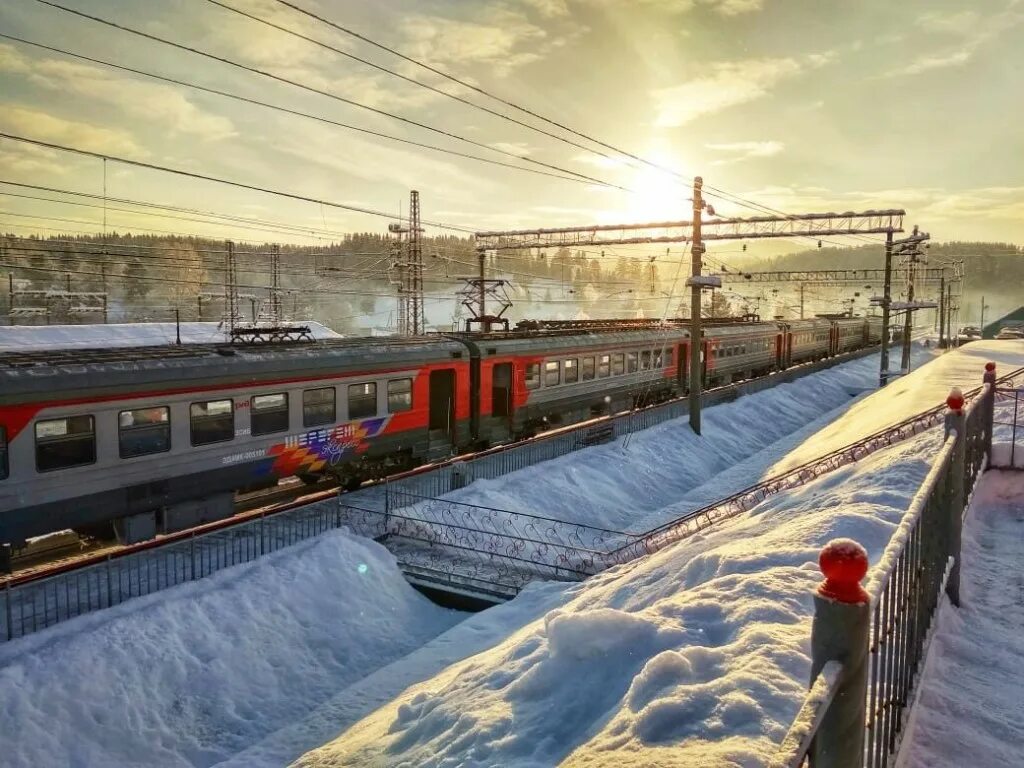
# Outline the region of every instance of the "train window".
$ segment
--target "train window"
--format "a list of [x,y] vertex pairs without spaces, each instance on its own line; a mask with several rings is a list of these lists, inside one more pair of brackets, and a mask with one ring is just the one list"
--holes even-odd
[[582,380],[587,381],[595,378],[595,357],[586,357],[582,359],[581,368]]
[[660,369],[664,366],[663,356],[663,350],[658,349],[653,352],[653,367],[656,369]]
[[303,390],[303,427],[311,427],[333,423],[336,419],[336,393],[333,387]]
[[601,355],[598,359],[598,377],[602,378],[610,376],[611,372],[611,355]]
[[95,463],[96,456],[94,416],[74,416],[72,417],[40,421],[35,424],[37,470],[42,472]]
[[578,363],[577,359],[568,359],[563,361],[564,374],[563,379],[565,383],[574,383],[578,381],[579,373]]
[[250,405],[251,435],[257,435],[270,434],[285,431],[289,429],[288,395],[284,393],[271,394],[252,396]]
[[526,388],[529,390],[534,390],[540,388],[541,378],[541,370],[540,363],[531,363],[526,366],[525,376]]
[[190,407],[190,419],[191,441],[192,445],[196,446],[232,440],[234,436],[234,412],[233,399],[192,403]]
[[673,366],[673,351],[670,347],[664,350],[664,365],[668,367]]
[[623,353],[617,353],[613,355],[612,364],[612,371],[613,375],[620,375],[624,373],[625,369],[625,357]]
[[630,352],[626,354],[626,373],[635,373],[638,369],[638,352]]
[[171,443],[170,411],[167,406],[120,411],[118,419],[119,437],[119,453],[121,458],[127,458],[170,451]]
[[5,479],[9,476],[8,452],[7,441],[7,432],[6,427],[0,427],[0,480]]
[[404,379],[394,380],[388,381],[387,390],[388,412],[393,413],[407,411],[412,409],[412,380],[408,378]]
[[545,371],[544,382],[545,386],[554,386],[560,384],[560,365],[559,361],[551,361],[545,363]]
[[640,354],[640,370],[650,370],[651,364],[652,354],[650,350],[643,350]]
[[348,386],[348,418],[351,420],[371,417],[377,414],[377,384],[372,383],[354,384]]

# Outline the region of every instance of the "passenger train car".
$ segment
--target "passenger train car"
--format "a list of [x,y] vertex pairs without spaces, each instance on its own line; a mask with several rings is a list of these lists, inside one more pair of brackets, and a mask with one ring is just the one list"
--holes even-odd
[[[26,538],[65,528],[106,534],[112,525],[120,541],[137,541],[233,514],[234,493],[275,484],[279,479],[296,476],[308,481],[334,474],[346,487],[471,449],[530,436],[551,427],[667,399],[687,392],[690,334],[684,323],[645,327],[439,335],[409,340],[384,338],[330,340],[259,347],[197,345],[0,353],[0,543],[21,544]],[[881,328],[877,321],[852,318],[708,325],[699,350],[705,387],[723,384],[879,343]]]

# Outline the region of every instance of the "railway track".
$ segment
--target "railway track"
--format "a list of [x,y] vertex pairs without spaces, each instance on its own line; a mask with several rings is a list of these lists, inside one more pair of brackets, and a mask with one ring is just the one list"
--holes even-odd
[[[203,534],[222,530],[247,523],[255,518],[269,516],[331,498],[339,493],[339,484],[332,480],[307,486],[295,478],[290,478],[275,487],[236,496],[235,515],[174,533],[161,535],[138,544],[122,545],[111,541],[79,540],[24,556],[15,555],[12,559],[12,574],[0,574],[0,589],[12,588],[106,561],[157,548]],[[364,483],[362,489],[385,482],[429,473],[438,469],[520,447],[535,441],[549,440],[562,434],[594,427],[613,419],[636,414],[666,405],[662,403],[644,408],[601,417],[556,428],[529,438],[449,458],[392,475],[387,478]],[[776,373],[706,390],[703,395],[712,402],[730,400],[744,385],[782,375]],[[857,351],[828,359],[831,367],[874,352],[875,348]],[[817,365],[813,362],[787,369],[789,373]],[[674,400],[686,400],[685,396]]]

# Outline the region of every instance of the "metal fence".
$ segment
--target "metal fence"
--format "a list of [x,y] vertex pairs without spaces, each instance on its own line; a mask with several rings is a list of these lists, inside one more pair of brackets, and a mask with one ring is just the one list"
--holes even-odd
[[[868,581],[862,603],[840,604],[817,595],[813,638],[857,634],[835,626],[836,617],[855,626],[866,622],[863,647],[854,642],[827,657],[819,657],[820,644],[812,641],[812,668],[821,669],[829,662],[842,664],[836,679],[823,682],[817,677],[789,734],[771,764],[777,768],[811,765],[817,768],[886,768],[893,764],[915,695],[917,679],[927,654],[934,618],[944,589],[953,605],[959,605],[960,540],[963,516],[979,473],[984,469],[991,446],[995,385],[989,385],[962,413],[947,415],[947,434],[940,451]],[[860,658],[866,659],[861,672],[852,670]],[[842,724],[856,723],[857,729],[842,731]],[[863,696],[850,695],[850,691],[867,691]]]
[[594,574],[603,568],[606,553],[635,539],[635,534],[562,521],[526,513],[492,508],[415,494],[390,487],[382,505],[378,497],[376,508],[350,504],[342,497],[342,517],[352,531],[384,542],[396,557],[405,573],[423,581],[452,586],[503,598],[514,596],[525,584],[534,579],[579,580]]
[[331,500],[266,517],[258,517],[246,523],[189,537],[171,544],[146,550],[13,587],[9,580],[0,593],[0,641],[9,641],[76,617],[180,584],[203,578],[228,567],[247,562],[345,524],[335,502]]
[[991,460],[992,466],[1007,469],[1024,469],[1024,389],[1005,387],[999,387],[996,391],[996,411],[993,429],[998,439],[999,447],[993,450]]

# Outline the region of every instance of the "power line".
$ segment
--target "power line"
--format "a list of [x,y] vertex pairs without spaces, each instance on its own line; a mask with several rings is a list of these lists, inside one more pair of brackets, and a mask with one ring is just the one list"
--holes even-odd
[[[315,45],[399,79],[478,110],[570,145],[588,152],[596,152],[592,148],[545,130],[533,125],[441,89],[338,48],[268,20],[216,0],[207,0],[207,2]],[[597,151],[599,155],[611,159],[609,155]]]
[[[226,185],[248,190],[344,210],[392,219],[396,218],[393,214],[363,207],[323,200],[288,192],[281,191],[198,173],[91,151],[0,132],[0,137],[11,140],[98,159],[106,159],[123,164]],[[423,224],[443,229],[468,233],[475,233],[471,228],[423,220]],[[46,0],[37,0],[37,2],[46,2]]]
[[35,0],[41,4],[156,42],[191,53],[316,94],[425,130],[534,165],[574,176],[598,185],[629,191],[623,187],[573,171],[497,148],[427,124],[358,102],[338,94],[308,85],[193,47],[182,44],[61,5],[50,0]]
[[[675,170],[613,145],[540,114],[528,108],[497,95],[490,91],[459,78],[341,25],[286,0],[274,0],[279,4],[324,24],[338,31],[391,54],[405,61],[502,104],[632,160],[670,175],[688,184],[690,180]],[[745,207],[781,215],[788,215],[783,212],[745,199],[740,196],[706,184],[703,189],[715,192],[714,196]],[[605,158],[610,158],[605,153],[556,136],[560,140]],[[223,7],[228,7],[215,0],[207,0]],[[531,126],[527,126],[534,130],[541,130]],[[318,41],[310,40],[322,46]],[[270,24],[262,19],[257,20]]]
[[0,37],[55,53],[179,86],[185,87],[273,110],[283,113],[312,120],[353,131],[404,144],[463,158],[520,171],[573,182],[590,184],[595,183],[587,180],[527,167],[424,143],[353,125],[332,119],[191,82],[122,65],[28,40],[0,32]]

